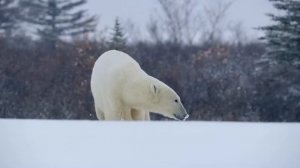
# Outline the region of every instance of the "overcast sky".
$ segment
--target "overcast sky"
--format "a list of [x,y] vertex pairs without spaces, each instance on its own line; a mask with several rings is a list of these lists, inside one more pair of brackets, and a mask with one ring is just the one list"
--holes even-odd
[[[121,21],[126,22],[129,20],[130,22],[134,23],[139,30],[142,36],[146,36],[146,25],[152,13],[153,16],[154,11],[159,8],[157,0],[88,0],[86,7],[89,11],[90,14],[94,14],[99,16],[99,26],[100,28],[112,26],[116,17],[119,17]],[[270,23],[269,18],[265,15],[266,13],[275,12],[275,11],[271,3],[267,0],[222,0],[225,1],[232,1],[233,3],[231,7],[228,12],[228,21],[235,22],[242,22],[247,34],[253,37],[255,36],[259,36],[259,32],[253,28],[268,24]],[[204,3],[215,0],[198,0],[199,4]]]

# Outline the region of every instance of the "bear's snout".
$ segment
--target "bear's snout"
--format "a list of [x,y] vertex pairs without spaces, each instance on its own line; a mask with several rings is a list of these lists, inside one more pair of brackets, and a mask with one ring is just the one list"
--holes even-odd
[[182,104],[180,107],[180,109],[181,110],[177,111],[178,112],[174,114],[174,117],[179,120],[183,120],[183,121],[187,119],[189,116],[186,111],[184,107],[183,106]]

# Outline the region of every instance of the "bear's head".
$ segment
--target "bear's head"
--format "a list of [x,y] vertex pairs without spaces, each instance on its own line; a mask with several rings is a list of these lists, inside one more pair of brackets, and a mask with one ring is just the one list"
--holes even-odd
[[138,109],[143,111],[147,111],[157,113],[170,118],[177,120],[186,120],[189,116],[186,111],[179,97],[173,89],[168,86],[164,83],[153,77],[146,75],[140,75],[143,77],[138,77],[132,78],[127,82],[123,88],[123,102],[132,108]]
[[176,120],[186,120],[189,116],[186,111],[179,97],[174,90],[162,82],[158,81],[154,80],[156,81],[151,82],[149,87],[150,101],[149,99],[150,105],[150,111],[153,112],[161,114],[167,117],[172,118]]

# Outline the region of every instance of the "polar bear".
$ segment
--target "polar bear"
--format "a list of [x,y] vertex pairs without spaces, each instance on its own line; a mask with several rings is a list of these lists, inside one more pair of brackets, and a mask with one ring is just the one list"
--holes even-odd
[[127,54],[123,52],[115,50],[111,50],[102,54],[97,60],[93,68],[91,79],[91,89],[94,100],[96,115],[99,120],[150,120],[149,112],[157,113],[176,120],[185,120],[189,116],[181,102],[179,97],[174,90],[162,82],[144,72],[136,61]]

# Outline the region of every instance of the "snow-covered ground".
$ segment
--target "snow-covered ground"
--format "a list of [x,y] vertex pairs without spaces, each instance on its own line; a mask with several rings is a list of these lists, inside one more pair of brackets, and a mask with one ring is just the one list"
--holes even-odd
[[58,121],[36,120],[10,120],[0,119],[0,168],[117,168],[236,168],[300,168],[300,124],[279,124],[208,122],[110,122],[88,121]]

